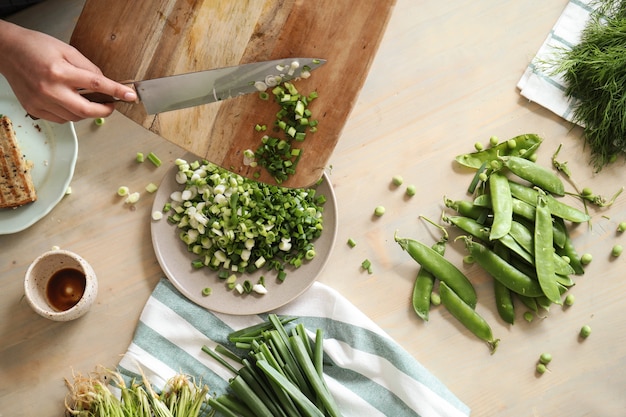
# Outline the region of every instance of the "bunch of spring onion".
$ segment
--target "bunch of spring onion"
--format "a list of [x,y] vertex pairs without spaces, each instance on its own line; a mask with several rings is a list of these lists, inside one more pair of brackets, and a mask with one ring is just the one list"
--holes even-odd
[[208,404],[208,387],[199,385],[187,375],[179,374],[169,380],[161,393],[157,393],[144,375],[140,383],[132,382],[129,387],[119,373],[105,369],[101,369],[87,376],[75,375],[72,382],[65,380],[70,392],[65,400],[66,414],[70,416],[87,417],[206,417],[213,416],[214,412]]
[[[219,345],[213,350],[204,345],[202,350],[217,360],[234,373],[229,383],[232,392],[210,399],[209,403],[213,409],[228,417],[249,416],[275,417],[286,416],[321,417],[328,416],[337,417],[342,415],[323,377],[323,331],[317,328],[315,340],[311,340],[302,324],[297,324],[288,330],[288,325],[294,318],[282,318],[270,313],[269,321],[229,334],[229,340],[247,351],[247,355],[240,357]],[[241,366],[238,370],[229,364],[224,357],[237,361]]]
[[284,279],[286,275],[285,266],[290,265],[296,268],[315,256],[314,241],[320,236],[323,229],[323,205],[326,201],[324,195],[317,195],[315,189],[291,189],[259,183],[242,177],[205,161],[188,162],[178,158],[176,180],[185,189],[173,193],[163,212],[171,212],[167,219],[178,226],[180,238],[197,257],[192,266],[197,268],[208,267],[215,270],[238,272],[251,272],[264,267],[277,270],[279,279]]

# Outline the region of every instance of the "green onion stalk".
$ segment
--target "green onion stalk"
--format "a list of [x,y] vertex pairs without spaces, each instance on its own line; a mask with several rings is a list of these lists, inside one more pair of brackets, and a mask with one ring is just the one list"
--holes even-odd
[[102,368],[86,376],[75,374],[72,381],[66,380],[69,392],[65,400],[66,415],[70,416],[87,417],[204,417],[213,416],[214,412],[209,405],[208,387],[197,383],[187,375],[179,374],[171,378],[160,393],[157,393],[144,375],[141,382],[132,381],[129,386],[118,372]]

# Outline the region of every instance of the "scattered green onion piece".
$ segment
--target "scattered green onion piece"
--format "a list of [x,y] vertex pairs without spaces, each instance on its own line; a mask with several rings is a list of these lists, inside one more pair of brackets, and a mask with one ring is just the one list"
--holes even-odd
[[117,191],[118,196],[119,196],[123,197],[128,195],[129,193],[129,188],[126,186],[120,186]]
[[371,261],[370,261],[367,259],[366,259],[361,263],[361,267],[365,270],[370,274],[372,274],[373,273]]
[[125,201],[128,204],[134,204],[138,202],[140,198],[140,196],[139,192],[135,192],[128,194],[128,195]]
[[206,287],[202,289],[202,295],[204,296],[208,296],[212,294],[212,289],[210,287]]
[[356,246],[356,242],[351,238],[350,237],[347,241],[348,246],[351,246],[349,247],[354,248]]
[[141,152],[137,152],[136,154],[136,158],[135,158],[138,163],[143,163],[145,159],[145,157],[143,153]]
[[145,188],[146,191],[150,193],[155,193],[153,192],[157,191],[158,187],[157,185],[153,183],[149,183]]
[[94,120],[95,125],[98,126],[102,126],[105,122],[105,118],[99,117]]
[[152,152],[149,152],[147,156],[147,159],[153,164],[157,167],[160,167],[162,163],[162,162],[158,157],[157,155]]

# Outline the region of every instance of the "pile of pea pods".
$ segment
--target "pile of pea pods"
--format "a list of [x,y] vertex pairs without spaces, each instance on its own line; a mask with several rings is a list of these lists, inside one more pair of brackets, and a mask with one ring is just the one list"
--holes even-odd
[[[457,156],[456,162],[477,171],[468,189],[472,199],[462,200],[444,199],[446,207],[453,210],[452,214],[444,213],[443,220],[461,231],[461,236],[468,253],[467,260],[477,263],[494,279],[494,292],[498,314],[505,322],[513,324],[515,319],[514,298],[518,299],[530,310],[536,312],[553,304],[562,304],[564,295],[574,283],[572,276],[584,274],[584,267],[568,233],[566,222],[580,223],[591,220],[588,214],[563,202],[558,198],[566,194],[564,184],[554,170],[545,168],[536,162],[536,151],[543,140],[535,134],[524,134],[503,142],[492,141],[488,148]],[[469,279],[455,266],[443,257],[449,234],[443,228],[442,238],[431,247],[416,240],[396,237],[396,241],[421,267],[415,281],[412,299],[413,307],[418,316],[427,321],[432,301],[434,283],[438,279],[440,300],[448,311],[475,335],[487,343],[493,354],[500,340],[494,338],[489,323],[475,311],[476,293]]]

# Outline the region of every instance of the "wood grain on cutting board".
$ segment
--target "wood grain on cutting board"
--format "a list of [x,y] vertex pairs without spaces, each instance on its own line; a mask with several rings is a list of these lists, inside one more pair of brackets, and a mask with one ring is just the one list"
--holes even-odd
[[[74,30],[70,43],[101,68],[105,76],[119,81],[148,79],[195,71],[273,59],[293,57],[313,57],[326,59],[327,63],[312,73],[310,78],[296,81],[295,85],[304,94],[316,90],[320,96],[310,106],[314,118],[319,120],[318,132],[309,135],[301,145],[303,155],[297,167],[296,175],[282,184],[291,187],[309,186],[321,177],[366,77],[383,34],[395,0],[356,2],[349,0],[238,0],[234,1],[200,0],[146,0],[129,2],[125,0],[88,0]],[[142,105],[119,103],[118,110],[137,123],[199,156],[245,176],[251,177],[258,169],[243,165],[243,150],[257,148],[264,133],[256,132],[253,126],[260,124],[272,125],[278,104],[262,101],[256,93],[215,103],[148,116]],[[270,183],[274,182],[270,175],[261,168],[261,180]]]

